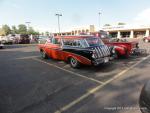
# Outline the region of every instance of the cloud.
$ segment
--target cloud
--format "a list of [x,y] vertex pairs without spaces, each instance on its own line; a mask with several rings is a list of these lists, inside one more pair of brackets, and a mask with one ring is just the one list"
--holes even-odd
[[9,9],[13,8],[17,9],[20,8],[18,4],[18,0],[0,0],[0,5],[4,6],[5,7],[9,7]]
[[141,12],[134,18],[134,22],[137,24],[149,24],[150,26],[150,8],[148,8],[146,9]]
[[0,4],[1,6],[4,2],[4,0],[0,0]]

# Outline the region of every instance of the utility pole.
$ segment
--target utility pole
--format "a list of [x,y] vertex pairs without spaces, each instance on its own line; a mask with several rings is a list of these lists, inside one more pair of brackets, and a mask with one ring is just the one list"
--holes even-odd
[[99,23],[99,30],[101,27],[100,23],[101,21],[100,22],[101,17],[100,19],[101,12],[97,13],[99,14],[99,19],[98,17]]
[[58,14],[58,13],[54,15],[58,17],[58,25],[59,35],[60,33],[60,16],[62,16],[62,14]]
[[27,25],[27,30],[29,30],[29,27],[31,22],[25,22]]

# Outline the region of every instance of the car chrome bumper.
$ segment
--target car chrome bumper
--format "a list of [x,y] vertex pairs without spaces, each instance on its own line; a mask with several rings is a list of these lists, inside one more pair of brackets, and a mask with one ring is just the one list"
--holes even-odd
[[103,63],[107,63],[114,58],[110,57],[104,57],[102,58],[94,59],[93,63],[92,61],[93,65],[95,65],[95,66]]

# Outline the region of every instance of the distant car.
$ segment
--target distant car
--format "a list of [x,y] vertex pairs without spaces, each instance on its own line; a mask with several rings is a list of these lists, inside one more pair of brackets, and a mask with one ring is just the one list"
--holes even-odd
[[142,89],[140,97],[139,102],[140,109],[142,113],[150,113],[150,81],[147,83],[146,83]]
[[13,38],[9,36],[2,36],[0,39],[1,43],[6,44],[13,44]]
[[18,43],[21,44],[29,44],[30,42],[30,40],[29,35],[25,34],[21,34],[18,40]]
[[1,40],[0,43],[0,48],[1,50],[4,46],[5,45],[1,43]]
[[146,37],[144,37],[143,40],[145,42],[150,42],[150,36]]
[[62,60],[70,63],[71,67],[76,68],[77,68],[81,65],[79,64],[90,65],[98,65],[102,63],[106,63],[110,61],[111,59],[111,54],[108,46],[103,43],[101,39],[93,36],[58,36],[52,38],[44,44],[39,44],[39,47],[42,57],[45,58],[49,57],[53,59]]
[[38,39],[38,43],[40,44],[44,44],[49,38],[49,36],[39,36]]

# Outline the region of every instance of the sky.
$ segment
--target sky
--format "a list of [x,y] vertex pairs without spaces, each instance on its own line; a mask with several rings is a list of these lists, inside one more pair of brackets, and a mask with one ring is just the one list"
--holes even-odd
[[[54,15],[57,13],[61,13],[60,21],[61,31],[69,31],[74,28],[79,28],[85,26],[94,25],[97,27],[101,26],[101,27],[105,24],[115,25],[119,22],[123,22],[129,24],[150,24],[150,0],[0,0],[0,26],[6,24],[13,26],[11,25],[25,24],[25,22],[31,22],[30,25],[31,26],[37,30],[40,31],[58,32],[58,21],[56,16]],[[100,18],[99,16],[98,12],[101,12]]]

